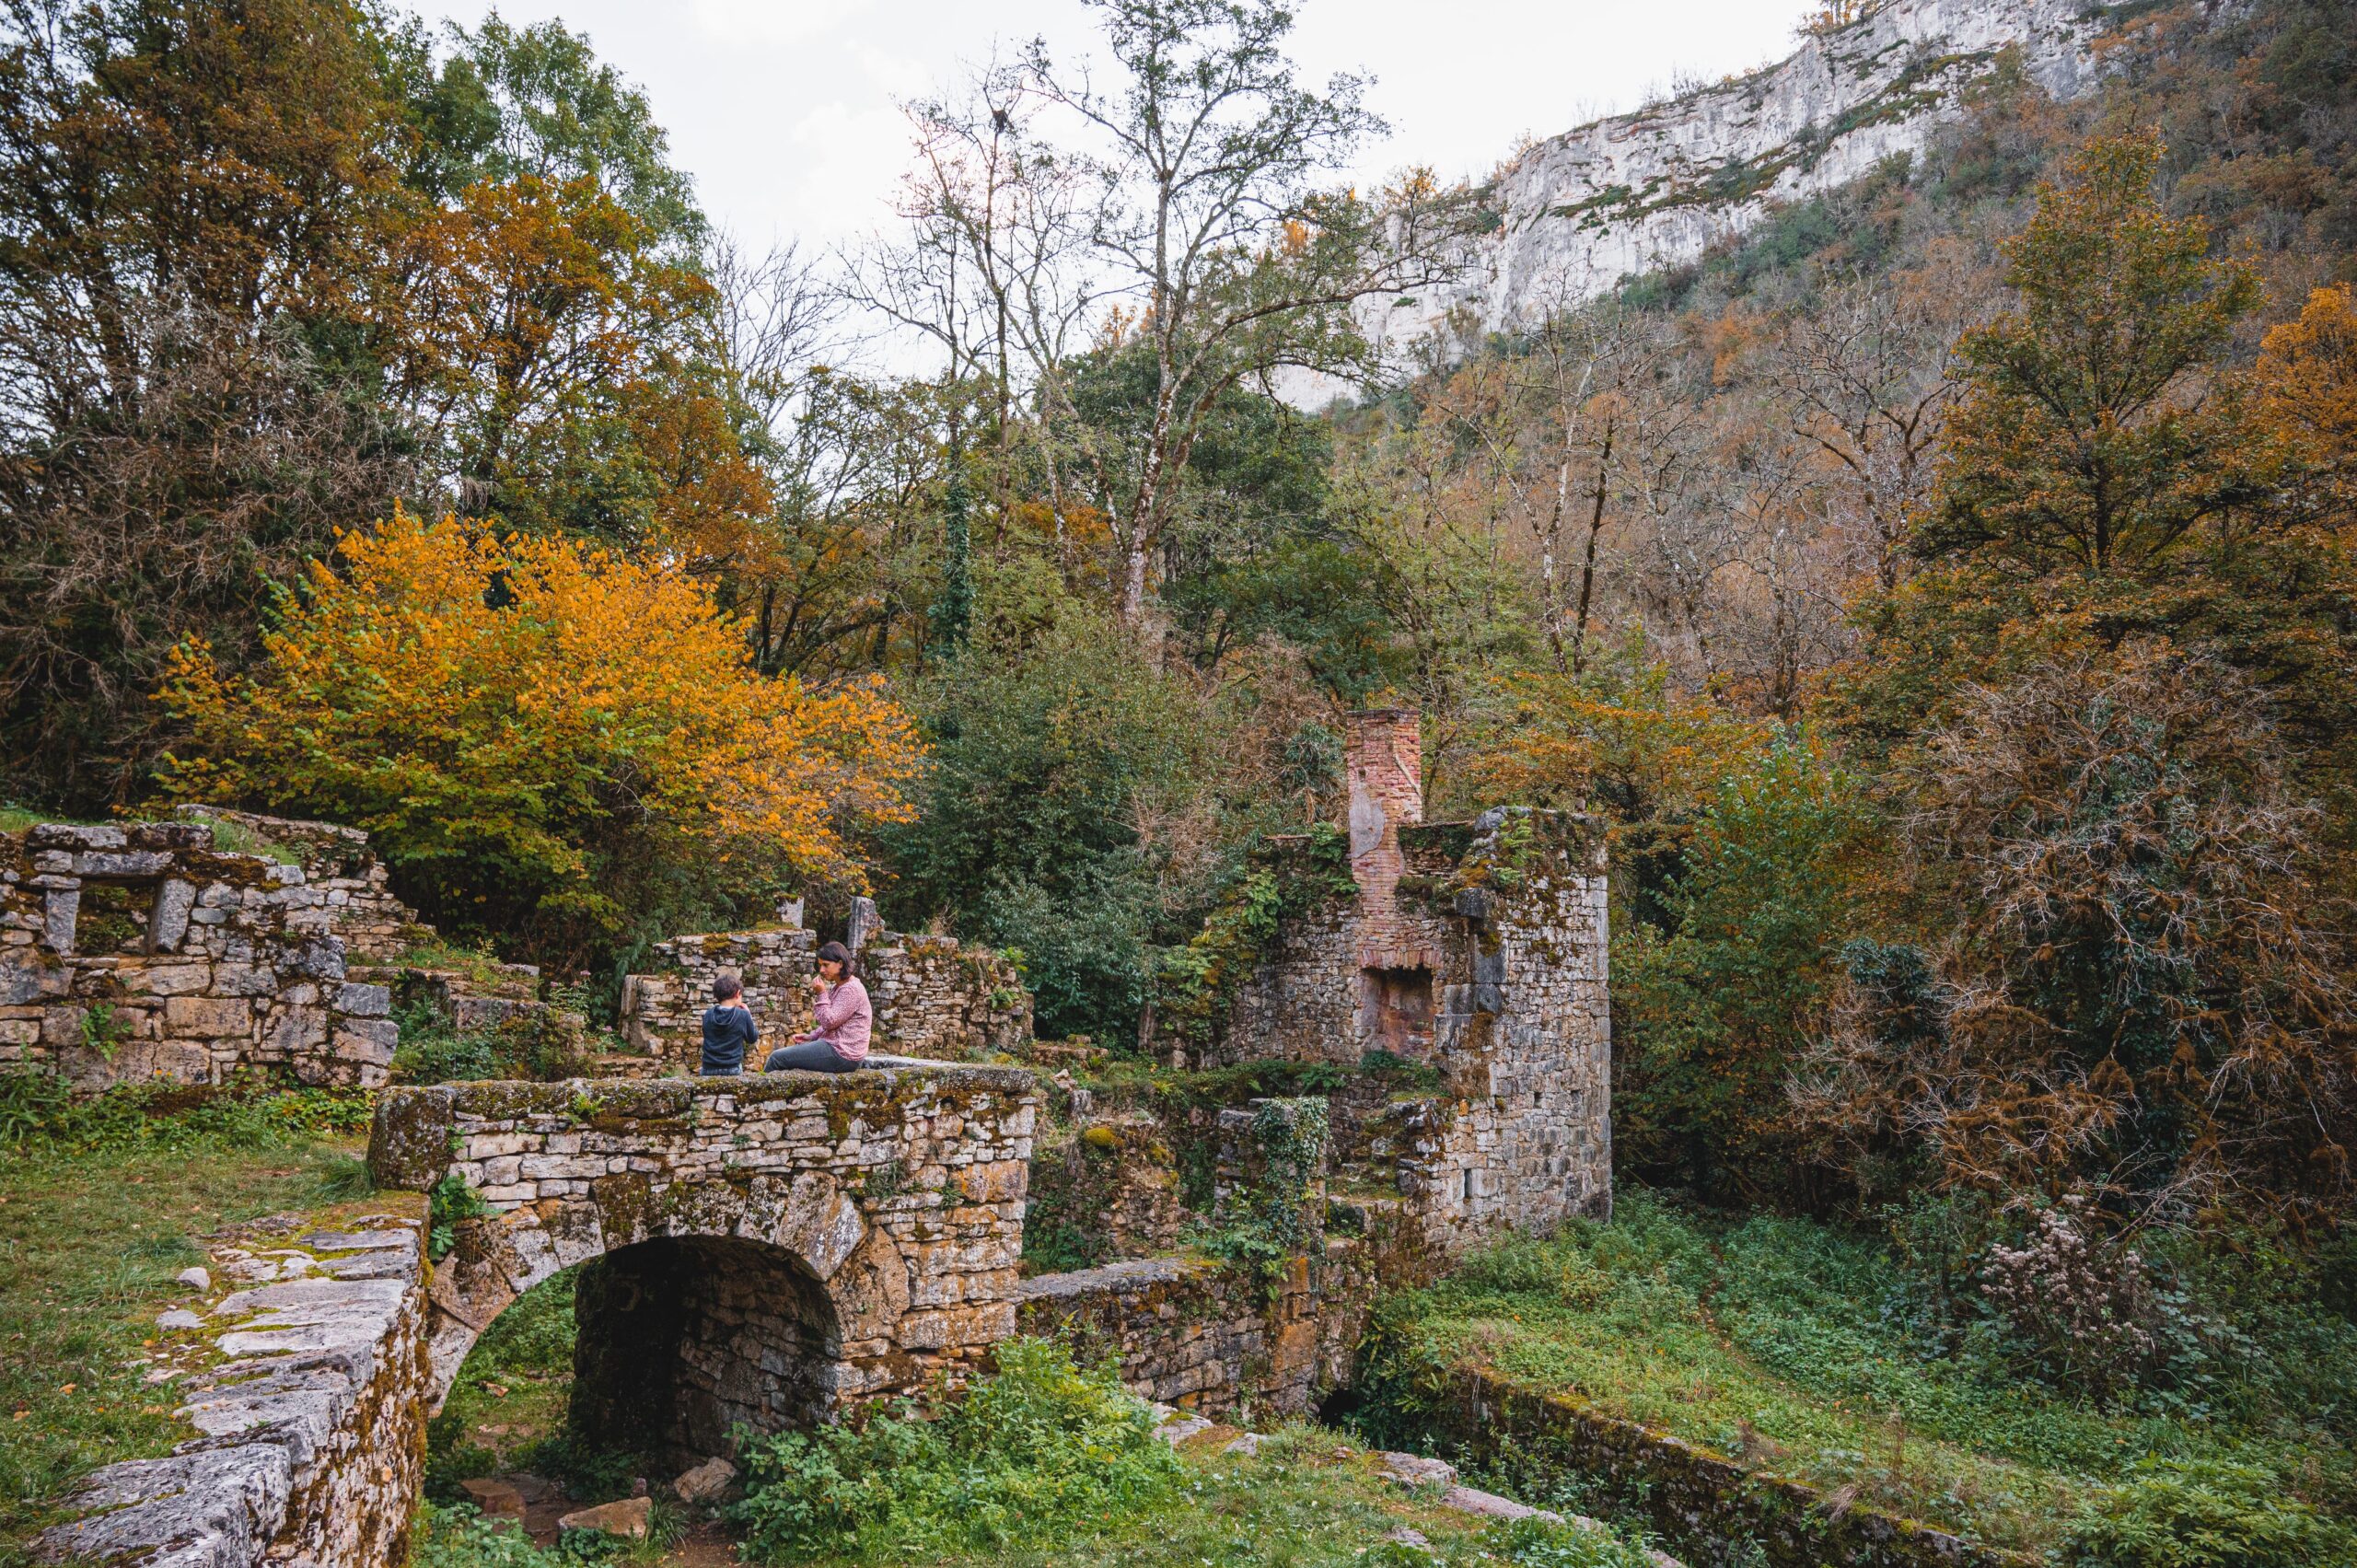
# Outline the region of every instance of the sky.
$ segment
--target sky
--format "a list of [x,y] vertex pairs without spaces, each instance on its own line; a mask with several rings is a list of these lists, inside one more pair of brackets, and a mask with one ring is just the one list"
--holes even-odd
[[[1093,29],[1078,0],[505,0],[496,9],[514,24],[559,17],[644,89],[671,138],[674,165],[694,176],[705,214],[756,252],[790,240],[821,251],[891,225],[891,203],[909,149],[899,101],[950,86],[965,66],[1041,36],[1060,56],[1086,52]],[[1370,184],[1408,165],[1430,165],[1445,179],[1484,175],[1527,134],[1543,137],[1643,101],[1650,88],[1746,70],[1790,52],[1804,0],[1299,0],[1294,56],[1315,81],[1341,69],[1373,74],[1369,102],[1394,128],[1356,173]],[[424,12],[473,26],[493,7],[486,5],[434,6]]]

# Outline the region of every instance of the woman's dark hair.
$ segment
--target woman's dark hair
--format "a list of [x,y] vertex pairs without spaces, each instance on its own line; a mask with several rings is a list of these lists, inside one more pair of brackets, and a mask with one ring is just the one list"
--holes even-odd
[[857,975],[857,967],[852,954],[842,943],[830,941],[819,947],[816,956],[819,961],[831,961],[842,965],[846,978]]

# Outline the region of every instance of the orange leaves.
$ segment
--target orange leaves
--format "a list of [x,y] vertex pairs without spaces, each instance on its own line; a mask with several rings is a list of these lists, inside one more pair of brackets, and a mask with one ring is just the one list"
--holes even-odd
[[2357,298],[2347,283],[2314,290],[2300,317],[2269,331],[2258,371],[2261,409],[2296,444],[2305,463],[2330,475],[2344,505],[2357,498]]
[[265,643],[266,666],[252,679],[226,680],[200,643],[178,650],[165,697],[194,728],[201,753],[170,760],[166,772],[180,794],[261,797],[338,815],[376,830],[397,858],[480,858],[577,909],[603,910],[591,870],[613,832],[649,829],[814,876],[864,880],[850,836],[864,824],[903,819],[923,749],[910,717],[873,681],[819,691],[752,672],[737,628],[715,611],[705,588],[668,564],[633,562],[561,537],[503,536],[450,518],[431,527],[400,512],[375,532],[343,537],[336,569],[316,565],[303,600]]

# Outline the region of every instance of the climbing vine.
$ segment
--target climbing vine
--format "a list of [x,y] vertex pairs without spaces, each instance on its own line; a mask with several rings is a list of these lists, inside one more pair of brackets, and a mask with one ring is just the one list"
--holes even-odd
[[1264,1100],[1254,1112],[1249,1132],[1262,1154],[1260,1177],[1233,1201],[1231,1223],[1204,1239],[1205,1250],[1253,1273],[1272,1301],[1281,1292],[1289,1263],[1313,1238],[1303,1214],[1311,1186],[1322,1167],[1329,1135],[1328,1101],[1320,1097]]
[[1215,1040],[1234,994],[1264,950],[1277,936],[1282,923],[1333,900],[1354,897],[1347,833],[1329,824],[1319,824],[1281,853],[1268,847],[1257,853],[1209,913],[1202,929],[1186,946],[1166,952],[1155,981],[1157,1031],[1200,1048]]

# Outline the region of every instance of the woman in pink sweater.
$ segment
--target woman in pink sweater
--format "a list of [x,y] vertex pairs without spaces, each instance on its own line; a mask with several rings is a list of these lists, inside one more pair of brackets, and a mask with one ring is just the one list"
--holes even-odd
[[841,943],[829,942],[818,952],[818,974],[811,979],[815,1027],[769,1055],[764,1071],[812,1070],[840,1074],[856,1069],[867,1054],[873,1011],[865,987],[854,972],[851,954]]

